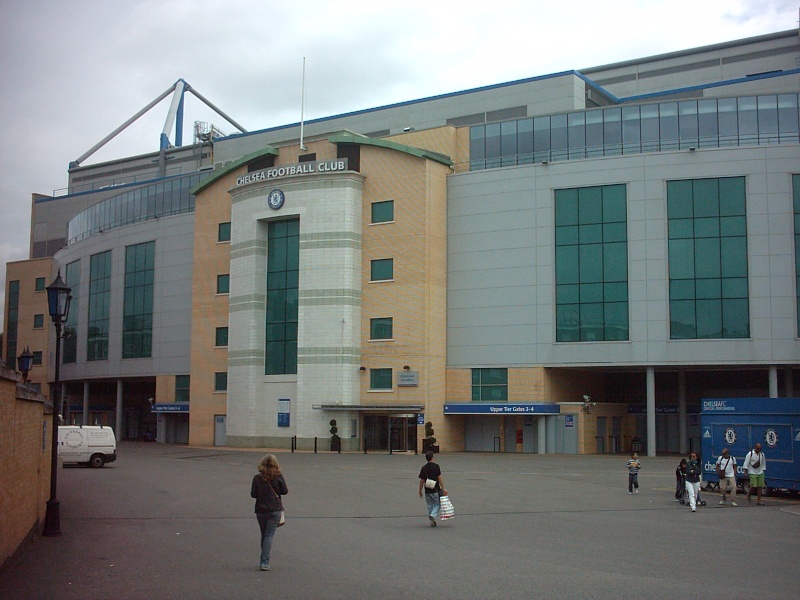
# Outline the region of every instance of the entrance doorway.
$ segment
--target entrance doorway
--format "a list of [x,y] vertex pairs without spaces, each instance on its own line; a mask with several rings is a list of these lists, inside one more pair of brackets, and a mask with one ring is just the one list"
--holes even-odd
[[365,450],[397,451],[402,452],[415,450],[417,446],[417,434],[416,415],[399,415],[395,416],[383,415],[363,415],[363,441]]

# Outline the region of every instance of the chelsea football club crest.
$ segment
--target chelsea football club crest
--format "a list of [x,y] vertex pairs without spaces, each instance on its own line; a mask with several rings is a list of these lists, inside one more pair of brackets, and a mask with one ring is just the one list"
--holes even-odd
[[267,201],[268,204],[271,209],[276,210],[280,209],[283,205],[285,200],[285,196],[283,191],[279,189],[274,189],[268,194]]
[[769,447],[773,448],[777,445],[778,439],[777,433],[774,429],[770,428],[765,431],[765,437],[764,435],[765,442]]
[[724,437],[727,444],[732,445],[736,442],[736,432],[732,427],[728,427],[725,431]]

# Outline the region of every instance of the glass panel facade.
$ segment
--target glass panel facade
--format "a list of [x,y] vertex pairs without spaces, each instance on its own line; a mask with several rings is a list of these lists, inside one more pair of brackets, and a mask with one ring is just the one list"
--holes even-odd
[[64,325],[64,336],[62,350],[62,363],[68,364],[77,362],[77,329],[80,306],[79,290],[81,275],[80,261],[77,260],[66,265],[65,274],[65,284],[71,288],[72,298],[68,315]]
[[470,171],[548,161],[579,159],[587,157],[667,151],[700,147],[716,147],[761,144],[796,143],[800,141],[798,93],[752,97],[692,100],[607,108],[556,115],[477,125],[470,128]]
[[371,281],[393,280],[393,259],[389,258],[390,259],[380,259],[371,261]]
[[379,369],[370,369],[370,390],[388,390],[392,389],[392,368],[381,368]]
[[125,282],[123,316],[122,359],[150,357],[152,348],[154,270],[155,266],[154,262],[155,242],[152,241],[126,247],[125,272]]
[[393,318],[375,318],[370,320],[370,339],[376,340],[381,339],[392,339],[393,333]]
[[394,221],[394,200],[388,200],[390,201],[374,202],[371,206],[371,223],[377,223],[390,222]]
[[215,333],[215,347],[228,347],[228,327],[217,327]]
[[505,368],[474,368],[472,371],[472,401],[503,402],[508,401],[508,370]]
[[627,282],[627,206],[625,185],[604,186],[559,190],[555,191],[556,329],[556,340],[560,342],[627,340],[629,328]]
[[195,197],[188,192],[191,188],[209,175],[205,173],[194,174],[171,178],[157,183],[126,192],[95,204],[86,209],[71,219],[68,225],[67,236],[67,243],[71,244],[97,233],[113,228],[166,216],[194,212]]
[[111,250],[91,256],[90,263],[88,307],[87,361],[108,359],[108,345],[111,277]]
[[745,177],[728,178],[673,181],[667,182],[667,200],[669,231],[669,259],[670,337],[674,339],[749,338],[749,311],[745,188]]
[[267,291],[265,365],[265,375],[297,374],[298,289],[299,267],[299,219],[284,221],[273,221],[268,224]]
[[181,402],[188,403],[190,400],[190,375],[175,375],[175,402]]

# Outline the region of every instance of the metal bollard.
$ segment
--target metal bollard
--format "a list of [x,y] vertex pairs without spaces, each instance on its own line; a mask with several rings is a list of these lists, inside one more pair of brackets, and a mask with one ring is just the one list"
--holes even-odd
[[317,437],[315,437],[314,440],[314,452],[316,455],[317,451]]

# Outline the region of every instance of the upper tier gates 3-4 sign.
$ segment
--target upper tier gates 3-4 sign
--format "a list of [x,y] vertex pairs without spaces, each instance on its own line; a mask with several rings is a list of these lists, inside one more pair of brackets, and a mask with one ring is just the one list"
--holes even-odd
[[323,174],[333,172],[339,172],[348,170],[348,162],[346,158],[331,159],[333,160],[304,162],[290,165],[271,167],[243,175],[236,180],[236,185],[240,186],[252,183],[292,176],[302,175]]

